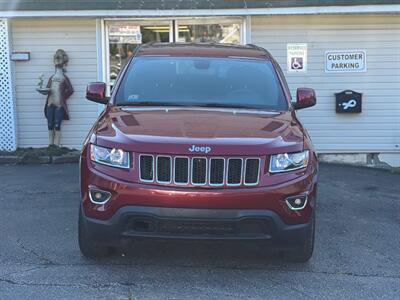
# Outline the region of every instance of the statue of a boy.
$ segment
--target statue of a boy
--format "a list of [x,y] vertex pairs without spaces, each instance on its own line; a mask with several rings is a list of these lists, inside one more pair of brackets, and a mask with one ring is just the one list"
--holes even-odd
[[62,120],[69,120],[67,104],[67,100],[73,93],[73,89],[69,79],[64,73],[66,65],[68,64],[68,57],[65,51],[61,49],[58,49],[54,56],[55,73],[50,77],[46,87],[46,89],[38,89],[39,92],[47,95],[46,103],[44,109],[45,116],[48,122],[49,138],[49,145],[60,145],[60,131]]

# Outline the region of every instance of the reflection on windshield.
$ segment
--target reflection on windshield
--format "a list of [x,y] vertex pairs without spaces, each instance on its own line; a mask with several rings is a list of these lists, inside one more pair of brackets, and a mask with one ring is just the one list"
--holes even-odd
[[197,57],[188,58],[184,57],[137,57],[130,67],[123,80],[116,96],[116,103],[120,105],[188,105],[248,108],[261,108],[277,110],[287,110],[287,104],[284,98],[282,89],[272,65],[270,61],[250,59],[217,58]]

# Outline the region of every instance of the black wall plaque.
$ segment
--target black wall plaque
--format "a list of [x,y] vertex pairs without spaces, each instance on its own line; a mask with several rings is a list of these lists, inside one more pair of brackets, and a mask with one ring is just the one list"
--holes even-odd
[[361,113],[362,111],[362,94],[351,90],[346,90],[335,94],[336,98],[336,113]]

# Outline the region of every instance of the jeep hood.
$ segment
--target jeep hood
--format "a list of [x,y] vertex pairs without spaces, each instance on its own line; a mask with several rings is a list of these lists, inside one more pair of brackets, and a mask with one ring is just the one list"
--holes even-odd
[[208,155],[262,155],[274,153],[301,151],[303,147],[303,136],[302,127],[298,122],[292,112],[272,112],[256,110],[237,109],[161,107],[108,107],[99,119],[96,134],[96,143],[101,146],[118,148],[141,153],[159,153],[181,155],[196,154],[189,151],[192,145],[200,146],[208,146],[212,149]]

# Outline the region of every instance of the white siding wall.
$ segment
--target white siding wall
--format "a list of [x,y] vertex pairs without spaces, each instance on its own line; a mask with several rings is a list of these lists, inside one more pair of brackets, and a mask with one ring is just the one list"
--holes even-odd
[[75,92],[68,101],[70,116],[70,121],[63,121],[61,129],[61,145],[69,147],[80,148],[84,138],[96,118],[98,111],[97,105],[84,99],[86,83],[97,80],[96,23],[95,19],[16,19],[12,21],[12,42],[14,51],[29,51],[31,55],[31,60],[27,62],[15,62],[15,73],[17,113],[17,134],[19,147],[39,147],[48,145],[48,134],[46,120],[43,113],[43,109],[46,98],[35,90],[40,74],[45,74],[46,81],[54,73],[53,56],[57,49],[64,49],[69,57],[69,63],[66,74],[70,79]]
[[[400,16],[393,14],[389,15],[327,15],[305,16],[268,16],[252,17],[252,43],[259,45],[269,50],[279,63],[286,74],[294,98],[296,89],[302,86],[315,87],[318,102],[316,106],[299,112],[301,118],[308,129],[318,152],[400,152]],[[334,49],[341,50],[353,49],[366,50],[368,71],[364,73],[333,74],[324,72],[325,63],[324,58],[325,51]],[[308,72],[304,75],[287,75],[286,70],[286,43],[308,43]],[[363,113],[351,115],[336,114],[334,94],[346,89],[352,89],[363,94]]]

